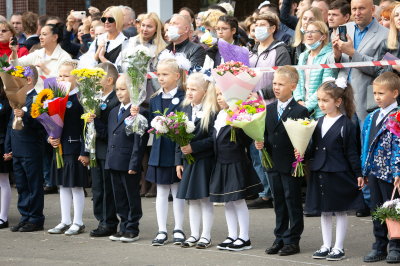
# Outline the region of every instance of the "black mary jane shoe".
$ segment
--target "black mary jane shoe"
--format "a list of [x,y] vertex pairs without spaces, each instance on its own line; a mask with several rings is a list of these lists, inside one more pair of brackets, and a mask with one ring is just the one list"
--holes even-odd
[[[186,248],[192,247],[196,245],[196,244],[199,240],[200,239],[196,239],[194,236],[190,236],[186,241],[181,244],[181,247]],[[192,238],[195,240],[193,241],[189,241],[190,238]]]
[[211,246],[212,245],[211,238],[210,240],[206,239],[208,238],[202,237],[199,239],[204,239],[208,242],[200,242],[200,241],[196,244],[196,248],[199,249],[205,249]]
[[[228,245],[227,250],[234,251],[240,251],[252,249],[250,238],[248,241],[244,241],[243,239],[239,238],[235,240],[236,241]],[[242,242],[242,244],[233,244],[238,240]]]
[[0,225],[0,229],[8,228],[9,226],[9,222],[7,221],[5,221],[1,219],[0,220],[2,223]]
[[182,230],[178,229],[177,229],[173,231],[173,236],[175,233],[179,233],[183,235],[183,238],[175,238],[174,236],[173,240],[174,238],[174,245],[182,245],[185,241],[186,236],[185,235]]
[[166,237],[163,239],[159,239],[155,238],[152,242],[152,246],[162,246],[167,243],[168,243],[168,237],[167,232],[161,231],[158,232],[156,237],[160,234],[164,234]]
[[[234,242],[235,240],[229,237],[228,237],[224,240],[225,241],[217,245],[217,248],[221,250],[226,250],[228,246]],[[223,243],[227,240],[229,240],[232,242]]]

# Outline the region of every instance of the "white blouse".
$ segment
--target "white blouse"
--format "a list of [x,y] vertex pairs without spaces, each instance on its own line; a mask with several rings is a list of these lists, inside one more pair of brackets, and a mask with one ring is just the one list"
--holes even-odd
[[214,127],[216,130],[216,136],[218,136],[219,132],[223,127],[227,126],[226,122],[227,116],[227,110],[224,109],[219,112],[215,121]]
[[[324,120],[321,129],[322,139],[328,131],[333,125],[343,114],[342,114],[338,116],[333,118],[329,118],[326,116],[325,115]],[[343,126],[341,129],[341,135],[343,138]]]

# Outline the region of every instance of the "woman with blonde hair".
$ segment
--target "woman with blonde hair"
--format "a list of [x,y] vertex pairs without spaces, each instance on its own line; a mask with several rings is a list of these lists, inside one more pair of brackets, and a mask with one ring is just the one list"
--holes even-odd
[[[387,39],[383,40],[378,51],[377,56],[377,60],[383,60],[383,58],[387,52],[399,58],[400,57],[399,42],[400,36],[399,38],[400,28],[400,3],[393,8],[390,18],[390,23],[389,34]],[[391,65],[383,67],[375,67],[376,76],[378,76],[385,72],[392,72],[400,76],[400,66],[396,65],[390,66]]]
[[215,9],[211,9],[213,10],[209,10],[204,13],[202,19],[202,26],[204,26],[206,30],[206,34],[207,34],[207,30],[211,36],[216,39],[218,38],[216,30],[217,24],[220,17],[225,15],[224,13],[219,10]]
[[[327,25],[321,21],[314,21],[307,25],[304,31],[304,39],[307,50],[300,55],[298,65],[313,65],[326,64],[329,56],[333,53],[332,44],[329,40],[329,31]],[[323,83],[323,79],[329,77],[336,77],[334,73],[331,69],[315,69],[309,70],[298,70],[300,78],[296,88],[293,94],[294,99],[300,104],[306,107],[311,115],[314,111],[314,118],[318,118],[324,115],[320,108],[318,107],[317,92],[318,87]]]
[[111,6],[106,9],[101,17],[101,21],[104,25],[106,33],[99,35],[94,43],[90,46],[89,50],[85,55],[80,58],[80,64],[78,68],[87,67],[93,67],[99,63],[106,63],[106,62],[114,64],[120,73],[122,72],[121,63],[121,58],[122,44],[127,40],[126,36],[122,32],[122,28],[124,17],[123,13],[120,7],[115,6]]
[[324,21],[323,15],[319,9],[315,7],[310,7],[305,9],[301,15],[297,24],[294,37],[293,36],[291,40],[289,54],[290,52],[292,65],[297,65],[299,58],[300,54],[305,51],[305,47],[304,30],[310,22],[317,21]]

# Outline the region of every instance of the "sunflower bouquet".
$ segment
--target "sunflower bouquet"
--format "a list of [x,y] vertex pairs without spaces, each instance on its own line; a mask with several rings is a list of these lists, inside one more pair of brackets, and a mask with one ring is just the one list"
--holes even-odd
[[100,83],[103,77],[107,75],[107,74],[103,69],[99,68],[84,68],[71,71],[71,74],[77,77],[78,86],[81,93],[79,100],[84,109],[84,113],[81,117],[85,122],[84,131],[85,147],[85,151],[90,153],[90,168],[97,167],[95,151],[96,143],[95,144],[96,137],[96,133],[94,123],[87,124],[87,121],[91,114],[96,114],[96,117],[100,115],[101,98],[103,95],[102,87]]
[[[8,63],[7,60],[8,59],[6,55],[3,55],[3,57],[0,57],[0,76],[3,82],[5,87],[5,91],[11,107],[14,109],[19,109],[24,107],[26,99],[27,87],[26,89],[27,78],[33,76],[33,70],[28,66],[24,67],[20,66],[15,67]],[[18,117],[14,117],[12,128],[16,130],[22,130],[23,126],[22,118]]]
[[[32,105],[31,110],[31,116],[39,121],[44,127],[48,135],[55,139],[61,138],[64,122],[64,118],[66,107],[68,101],[68,97],[69,91],[71,85],[69,82],[61,83],[56,82],[55,78],[54,78],[44,80],[45,87],[36,97]],[[60,143],[56,150],[56,154],[57,168],[60,168],[64,166],[62,155],[62,148]]]

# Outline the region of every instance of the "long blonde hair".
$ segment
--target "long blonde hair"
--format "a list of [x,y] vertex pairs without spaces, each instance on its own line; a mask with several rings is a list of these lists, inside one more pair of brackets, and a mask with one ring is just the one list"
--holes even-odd
[[[155,57],[157,59],[160,52],[164,50],[167,45],[163,38],[162,32],[163,26],[157,14],[153,12],[150,12],[143,16],[140,21],[140,25],[144,20],[148,19],[152,20],[155,24],[156,25],[156,29],[155,36],[153,40],[153,44],[157,46]],[[144,41],[142,33],[139,28],[139,32],[138,34],[140,42],[143,46]]]
[[[187,80],[187,82],[191,81],[195,82],[196,86],[204,90],[205,94],[202,101],[202,107],[203,115],[201,121],[200,127],[204,132],[208,132],[208,128],[210,120],[221,110],[218,104],[217,99],[214,82],[211,82],[204,79],[203,73],[197,73],[191,74]],[[190,102],[186,95],[184,101],[182,102],[182,106],[189,106]]]
[[[180,78],[177,83],[177,84],[185,93],[186,91],[186,70],[179,68],[179,66],[176,60],[172,58],[167,58],[162,60],[158,63],[157,68],[161,66],[164,66],[168,68],[174,73],[178,73],[180,74]],[[151,97],[152,98],[156,96],[164,88],[161,88],[155,92]]]
[[298,21],[295,31],[295,36],[294,42],[292,46],[295,47],[296,47],[302,43],[304,36],[304,35],[300,30],[300,29],[302,26],[302,20],[305,13],[305,12],[310,11],[314,14],[316,20],[314,21],[324,21],[323,15],[319,9],[315,7],[310,7],[306,9],[305,9],[301,15]]
[[387,40],[387,45],[388,49],[395,50],[393,49],[398,49],[398,34],[399,30],[396,28],[394,15],[397,8],[400,7],[400,6],[398,3],[393,9],[391,13],[390,20],[390,25],[389,34]]
[[110,6],[104,11],[102,16],[103,18],[106,13],[106,12],[110,12],[114,19],[115,19],[116,25],[117,30],[120,32],[122,31],[122,27],[124,19],[124,16],[122,11],[120,7],[116,6]]
[[206,11],[203,15],[202,20],[202,26],[207,27],[209,27],[215,29],[217,25],[218,21],[220,17],[226,15],[224,13],[217,9],[213,9],[213,10]]

